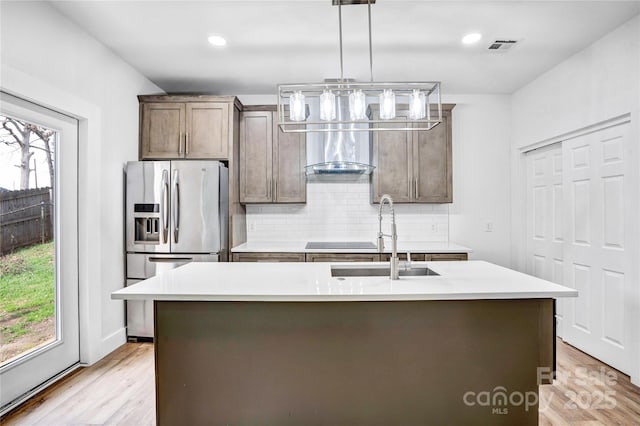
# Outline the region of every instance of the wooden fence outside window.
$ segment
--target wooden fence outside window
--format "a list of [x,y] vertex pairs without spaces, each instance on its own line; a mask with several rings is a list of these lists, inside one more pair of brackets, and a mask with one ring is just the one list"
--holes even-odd
[[34,189],[0,192],[0,256],[12,252],[18,248],[46,242],[51,240],[53,236],[53,224],[52,218],[53,206],[51,192],[51,187]]

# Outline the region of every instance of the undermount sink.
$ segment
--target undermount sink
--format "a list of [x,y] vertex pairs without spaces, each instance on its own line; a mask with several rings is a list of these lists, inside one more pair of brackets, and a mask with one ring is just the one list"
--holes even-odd
[[[331,268],[331,273],[332,277],[358,277],[381,276],[390,276],[390,271],[389,267],[381,266],[383,267],[364,267],[360,266],[356,267],[332,265]],[[426,267],[418,267],[405,270],[400,268],[399,273],[400,276],[439,276],[439,274]]]

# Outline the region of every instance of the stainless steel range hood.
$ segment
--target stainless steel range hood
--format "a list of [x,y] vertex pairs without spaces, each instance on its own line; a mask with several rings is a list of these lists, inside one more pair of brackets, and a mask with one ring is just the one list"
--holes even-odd
[[[371,164],[371,132],[356,129],[367,129],[368,123],[351,123],[349,124],[327,124],[326,127],[335,131],[307,133],[307,162],[306,175],[341,174],[370,174],[374,168]],[[336,93],[336,114],[340,120],[349,120],[348,95],[345,90],[345,93]],[[313,112],[319,108],[311,108]],[[315,119],[318,117],[309,117]]]

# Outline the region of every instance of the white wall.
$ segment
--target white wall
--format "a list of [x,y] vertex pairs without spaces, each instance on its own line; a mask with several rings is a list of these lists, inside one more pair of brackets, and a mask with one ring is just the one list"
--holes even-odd
[[[513,267],[524,271],[524,257],[526,248],[524,231],[525,227],[524,164],[521,148],[562,140],[565,134],[584,131],[595,125],[629,114],[631,122],[631,146],[627,147],[626,153],[635,167],[636,175],[625,181],[634,186],[637,196],[629,200],[637,211],[640,195],[637,175],[640,159],[640,14],[583,50],[574,55],[513,94],[512,105],[512,182],[512,233]],[[627,295],[629,310],[625,322],[634,335],[629,341],[634,365],[631,372],[631,379],[636,385],[640,383],[640,332],[637,325],[640,321],[640,283],[636,283],[636,292]],[[638,223],[628,223],[629,245],[637,247],[640,237]]]
[[81,362],[93,363],[125,341],[123,302],[110,300],[110,292],[123,286],[123,162],[137,159],[138,131],[138,105],[136,94],[163,93],[159,88],[44,2],[1,2],[1,62],[0,87],[5,91],[76,117],[80,120],[79,174],[80,234]]
[[509,266],[511,262],[510,239],[510,170],[509,166],[510,150],[509,142],[510,128],[510,97],[506,95],[458,95],[444,100],[456,104],[453,113],[453,203],[450,207],[449,233],[451,241],[465,245],[475,250],[469,258],[485,260],[504,266]]
[[632,19],[590,46],[564,61],[514,93],[512,97],[512,124],[513,128],[512,137],[514,146],[519,148],[567,133],[634,110],[638,106],[639,44],[639,35],[640,15]]
[[[510,172],[509,168],[510,98],[505,95],[451,95],[443,97],[443,102],[457,104],[453,111],[453,181],[454,203],[442,205],[398,205],[398,238],[413,241],[451,241],[473,248],[471,258],[487,260],[505,266],[510,265]],[[324,240],[373,240],[377,231],[377,209],[369,203],[369,184],[362,181],[358,183],[308,183],[308,200],[306,206],[287,206],[275,205],[247,206],[248,241],[273,239]],[[275,97],[255,96],[240,96],[244,105],[276,102]],[[486,232],[487,223],[492,227],[492,232]]]
[[638,140],[638,115],[640,110],[640,15],[626,23],[539,77],[512,95],[512,155],[511,160],[512,178],[512,231],[513,267],[524,271],[524,203],[524,172],[522,148],[551,141],[560,140],[562,135],[582,129],[627,113],[632,114],[632,140]]

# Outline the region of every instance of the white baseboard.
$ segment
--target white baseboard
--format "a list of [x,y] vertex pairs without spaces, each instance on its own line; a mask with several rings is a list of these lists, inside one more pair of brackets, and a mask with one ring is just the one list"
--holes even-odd
[[100,358],[102,358],[110,353],[119,347],[126,342],[126,328],[122,327],[106,337],[103,338],[100,345]]

